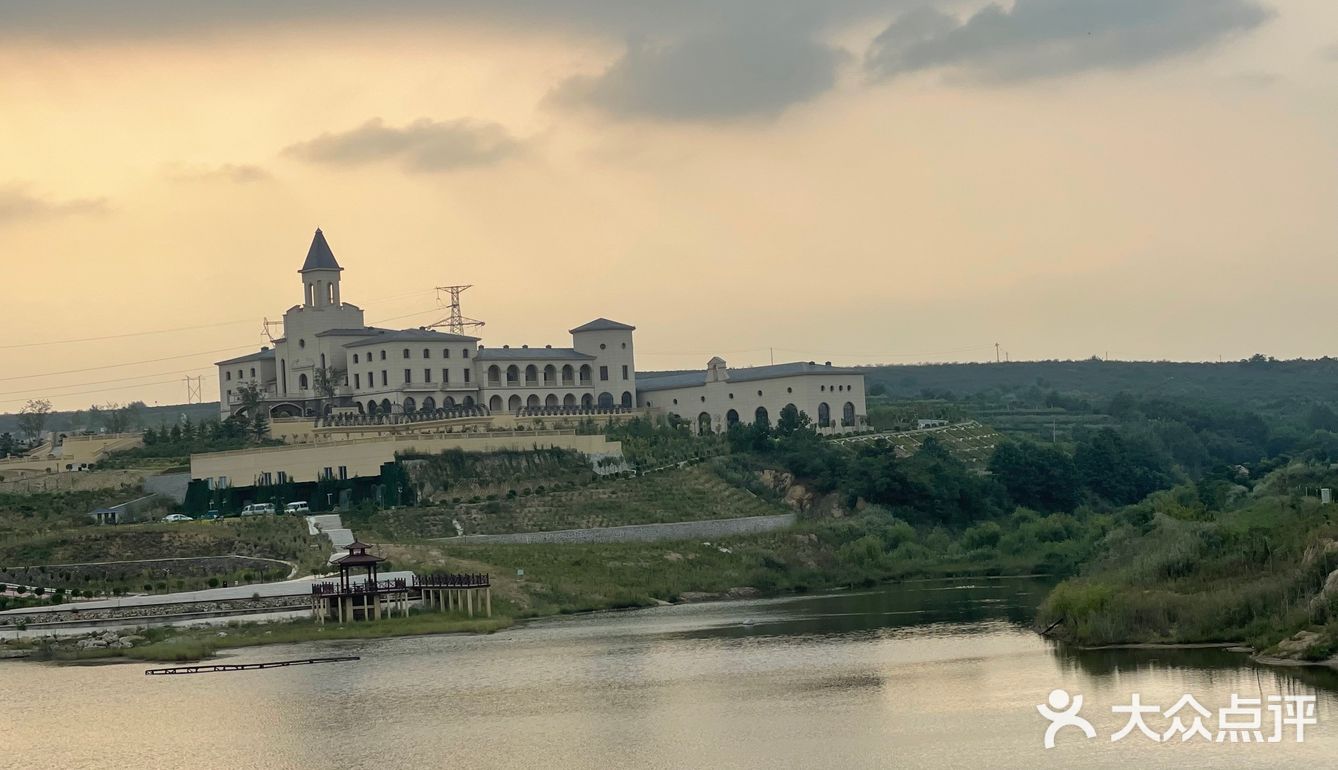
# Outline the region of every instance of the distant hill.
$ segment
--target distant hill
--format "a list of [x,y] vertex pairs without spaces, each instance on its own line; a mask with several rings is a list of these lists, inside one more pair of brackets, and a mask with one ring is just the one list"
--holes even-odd
[[[206,403],[145,406],[139,410],[140,424],[134,427],[156,427],[162,424],[173,424],[187,417],[193,422],[217,419],[219,415],[219,402],[208,402]],[[86,427],[88,414],[86,410],[53,412],[48,420],[47,429],[61,431],[78,430]],[[16,412],[0,414],[0,433],[18,431]]]
[[877,366],[865,368],[867,386],[881,385],[892,398],[950,397],[955,398],[1031,390],[1109,398],[1123,391],[1145,396],[1188,397],[1244,405],[1283,401],[1338,401],[1338,358],[1281,361],[1257,357],[1244,361],[1216,363],[1104,361],[1100,360],[901,365]]

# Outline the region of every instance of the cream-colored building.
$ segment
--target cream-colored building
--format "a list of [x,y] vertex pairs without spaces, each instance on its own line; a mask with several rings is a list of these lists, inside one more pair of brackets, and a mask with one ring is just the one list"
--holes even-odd
[[829,363],[798,362],[732,369],[719,356],[710,360],[705,371],[655,375],[643,374],[638,384],[638,405],[676,415],[691,424],[697,432],[719,432],[736,423],[748,425],[760,419],[774,425],[783,409],[789,405],[806,414],[820,433],[846,433],[862,429],[867,423],[864,375],[857,369],[834,367]]
[[254,384],[263,394],[262,406],[271,418],[314,417],[348,409],[362,415],[442,415],[457,411],[504,413],[531,411],[606,410],[636,407],[636,380],[632,326],[600,318],[570,330],[571,347],[485,347],[477,337],[424,329],[397,330],[366,326],[362,309],[342,299],[340,267],[322,232],[317,229],[300,272],[304,301],[283,313],[283,336],[255,353],[218,362],[220,409],[224,417],[244,411],[242,388]]

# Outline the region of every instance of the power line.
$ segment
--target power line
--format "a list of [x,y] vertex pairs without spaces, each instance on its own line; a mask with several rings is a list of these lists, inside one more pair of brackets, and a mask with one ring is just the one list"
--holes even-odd
[[[214,367],[194,367],[194,368],[126,377],[122,377],[99,381],[84,381],[63,385],[55,385],[31,388],[21,390],[0,392],[0,396],[27,394],[45,394],[58,390],[104,384],[123,383],[128,387],[134,386],[133,380],[145,379],[170,375],[189,374],[207,370]],[[64,395],[58,393],[54,395]]]
[[101,341],[149,335],[218,327],[253,322],[250,320],[243,319],[208,324],[142,331],[100,336],[54,340],[42,342],[33,342],[4,345],[0,345],[0,349],[12,349],[96,341]]
[[242,349],[248,349],[253,346],[245,345],[190,353],[174,356],[90,367],[56,372],[22,375],[0,378],[0,382],[79,373],[128,366],[172,360],[178,360],[195,356],[234,351]]
[[[104,388],[73,393],[59,394],[61,398],[113,391],[118,390],[122,390],[124,386],[116,387]],[[165,384],[180,384],[180,379],[172,379],[146,383],[141,383],[136,387],[147,387]],[[0,401],[0,403],[21,403],[28,399],[20,398]]]

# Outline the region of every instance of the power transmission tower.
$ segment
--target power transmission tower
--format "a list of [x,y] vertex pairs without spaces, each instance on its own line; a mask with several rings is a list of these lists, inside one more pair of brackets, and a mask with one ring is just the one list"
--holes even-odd
[[282,321],[271,321],[266,317],[263,322],[262,329],[262,335],[267,338],[270,343],[274,343],[275,339],[270,331],[271,327],[277,327],[281,325]]
[[187,389],[187,404],[197,404],[202,403],[202,385],[203,375],[194,377],[188,376],[184,377]]
[[463,335],[466,328],[476,328],[486,325],[483,321],[463,316],[461,311],[460,294],[473,285],[436,286],[438,294],[437,298],[439,303],[443,300],[441,296],[443,291],[448,295],[450,300],[447,306],[449,313],[448,317],[428,326],[427,328],[436,328],[444,326],[453,334]]

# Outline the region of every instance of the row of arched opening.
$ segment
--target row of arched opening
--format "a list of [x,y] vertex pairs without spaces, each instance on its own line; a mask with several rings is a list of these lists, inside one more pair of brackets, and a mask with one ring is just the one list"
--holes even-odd
[[522,368],[517,365],[510,365],[504,369],[495,363],[486,369],[486,381],[489,386],[498,387],[502,386],[513,387],[525,386],[538,387],[574,386],[579,385],[587,386],[593,383],[593,368],[585,363],[578,368],[571,365],[563,365],[560,369],[555,365],[546,365],[542,369],[532,364]]
[[[471,396],[465,396],[462,400],[458,401],[452,396],[447,395],[438,402],[433,396],[424,396],[420,402],[410,395],[404,398],[399,411],[406,414],[417,412],[430,413],[440,409],[470,408],[475,406],[475,399]],[[361,402],[356,405],[360,413],[370,416],[395,414],[394,404],[388,399],[383,399],[379,402],[373,399],[366,402],[365,408]]]
[[[828,427],[832,426],[831,408],[827,402],[821,402],[818,406],[817,423],[819,427]],[[856,422],[856,409],[853,402],[846,402],[842,408],[842,426],[854,426]],[[699,433],[711,432],[714,428],[712,416],[707,412],[701,412],[698,416],[697,421]],[[764,407],[759,406],[753,413],[753,422],[770,425],[770,418],[768,410]],[[738,411],[730,408],[725,414],[725,430],[740,423],[740,416]],[[795,404],[786,404],[787,409]]]
[[611,408],[615,406],[633,407],[634,399],[630,391],[625,391],[617,401],[611,392],[602,392],[597,397],[587,393],[580,396],[570,393],[560,397],[553,392],[541,397],[534,393],[523,399],[518,395],[512,395],[505,399],[500,395],[491,395],[487,407],[492,411],[516,411],[522,408],[553,407],[573,407],[590,408],[598,406],[600,408]]

